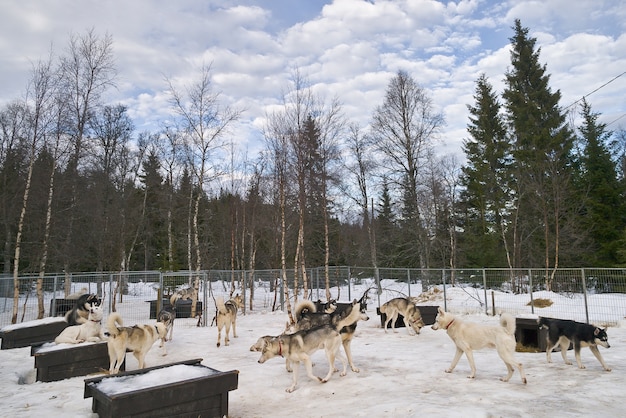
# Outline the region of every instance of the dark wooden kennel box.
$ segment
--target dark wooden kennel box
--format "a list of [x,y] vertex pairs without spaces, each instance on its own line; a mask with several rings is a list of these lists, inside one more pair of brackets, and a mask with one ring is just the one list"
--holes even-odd
[[[435,323],[435,318],[436,318],[439,306],[424,305],[426,306],[416,306],[420,311],[423,321],[425,325],[431,325]],[[396,328],[406,326],[403,317],[400,313],[396,322]],[[380,312],[380,308],[377,308],[377,313],[381,318],[381,327],[383,327],[387,319],[386,314]],[[391,327],[391,322],[388,326]]]
[[58,298],[50,301],[50,316],[65,316],[66,313],[71,310],[75,307],[77,303],[77,299],[68,299]]
[[[202,359],[190,360],[121,373],[114,375],[108,375],[85,380],[84,398],[92,397],[92,411],[98,414],[100,418],[113,417],[140,417],[144,418],[163,417],[228,417],[228,401],[229,391],[237,389],[239,371],[221,372],[200,364]],[[185,380],[169,381],[167,377],[154,377],[155,384],[148,387],[132,389],[122,389],[116,393],[98,388],[101,382],[116,384],[116,382],[104,382],[108,379],[119,379],[119,384],[132,387],[134,383],[132,379],[154,371],[180,365],[192,368],[203,368],[209,374],[199,377],[193,377]],[[180,373],[179,369],[176,374]]]
[[[545,352],[547,349],[547,336],[548,330],[544,328],[539,327],[537,319],[531,318],[516,318],[516,328],[515,335],[518,346],[518,351],[524,351]],[[573,348],[573,344],[570,344],[569,349]],[[560,351],[560,346],[555,349]]]
[[[63,347],[55,348],[45,345],[31,347],[31,354],[34,358],[37,372],[37,381],[48,382],[55,381],[78,376],[83,376],[108,370],[110,365],[106,341],[95,343],[63,344]],[[122,371],[125,367],[125,362],[121,366]]]
[[1,349],[7,349],[25,347],[32,345],[38,345],[52,341],[69,325],[66,321],[60,319],[51,322],[40,320],[29,321],[15,326],[10,325],[4,328],[0,331],[1,345]]
[[[191,312],[192,301],[190,299],[182,300],[180,299],[176,301],[176,318],[194,318],[197,316]],[[149,300],[150,306],[150,319],[156,319],[158,313],[157,310],[157,300]],[[161,309],[171,306],[170,299],[162,299],[161,305]],[[196,308],[196,312],[202,313],[202,302],[197,300]]]

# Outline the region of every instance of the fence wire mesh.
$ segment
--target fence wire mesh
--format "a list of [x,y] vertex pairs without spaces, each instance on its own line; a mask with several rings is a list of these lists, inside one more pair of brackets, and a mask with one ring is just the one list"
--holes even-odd
[[[15,322],[19,323],[64,314],[60,307],[67,306],[67,300],[74,294],[83,292],[99,294],[104,300],[105,312],[119,311],[127,324],[148,322],[156,317],[156,311],[166,304],[173,293],[193,287],[197,288],[197,310],[176,323],[185,326],[210,326],[215,313],[215,300],[219,295],[226,299],[239,292],[247,303],[242,312],[285,310],[287,303],[294,304],[294,289],[298,288],[297,297],[326,301],[328,288],[331,298],[342,302],[360,298],[365,288],[369,289],[370,301],[376,308],[393,297],[411,297],[419,304],[437,305],[456,313],[482,313],[493,315],[505,311],[518,315],[533,315],[548,316],[606,325],[613,325],[626,317],[626,269],[437,269],[382,269],[342,266],[338,267],[306,269],[307,295],[303,294],[304,286],[303,276],[293,270],[223,271],[216,270],[169,272],[152,271],[113,273],[69,273],[43,276],[23,276],[15,280],[11,277],[0,277],[0,328]],[[284,282],[289,288],[289,300],[285,300]]]

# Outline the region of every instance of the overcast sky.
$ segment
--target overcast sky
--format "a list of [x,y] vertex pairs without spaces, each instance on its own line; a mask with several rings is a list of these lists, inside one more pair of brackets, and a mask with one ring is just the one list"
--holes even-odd
[[613,130],[626,127],[626,73],[626,27],[626,0],[471,0],[454,2],[422,0],[238,0],[53,0],[0,0],[0,106],[23,95],[33,62],[46,57],[51,48],[57,55],[64,53],[70,33],[83,34],[92,27],[99,34],[111,34],[118,72],[117,89],[107,97],[113,103],[125,103],[138,131],[156,131],[168,115],[165,76],[182,84],[196,81],[203,62],[212,65],[214,89],[222,93],[223,101],[247,110],[235,132],[237,142],[252,153],[259,147],[263,118],[268,107],[278,102],[294,68],[298,68],[321,95],[339,97],[350,120],[367,126],[374,108],[381,104],[388,81],[399,69],[406,70],[419,84],[428,89],[437,109],[443,112],[447,121],[438,150],[442,153],[459,153],[468,119],[467,104],[474,104],[475,81],[483,71],[498,92],[502,91],[504,74],[510,64],[509,47],[515,18],[519,18],[541,49],[540,60],[551,76],[550,88],[561,91],[563,108],[587,95],[594,111],[602,114],[601,120]]

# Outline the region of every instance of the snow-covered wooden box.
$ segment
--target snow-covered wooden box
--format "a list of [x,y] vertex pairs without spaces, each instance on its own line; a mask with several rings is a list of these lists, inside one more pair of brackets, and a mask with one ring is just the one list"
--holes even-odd
[[190,360],[105,376],[85,379],[84,398],[92,397],[92,411],[98,414],[100,418],[111,417],[143,417],[147,418],[160,417],[228,417],[228,401],[229,391],[238,389],[238,371],[221,372],[200,364],[202,359]]
[[[110,365],[106,340],[102,342],[94,343],[87,342],[78,344],[59,344],[51,343],[31,347],[31,354],[34,358],[35,367],[37,371],[37,381],[48,382],[55,381],[78,376],[83,376],[108,370]],[[125,367],[125,361],[122,365],[122,371]]]
[[2,340],[0,348],[7,349],[25,347],[32,345],[37,345],[52,341],[69,325],[63,318],[50,318],[25,322],[19,324],[9,325],[0,330],[0,337]]

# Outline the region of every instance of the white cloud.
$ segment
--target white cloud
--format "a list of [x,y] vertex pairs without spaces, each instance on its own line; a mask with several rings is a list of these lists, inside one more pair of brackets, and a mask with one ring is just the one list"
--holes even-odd
[[[214,86],[230,104],[247,109],[237,133],[247,143],[259,137],[266,110],[277,104],[295,66],[327,97],[338,96],[348,117],[366,127],[374,107],[380,105],[389,79],[400,69],[406,70],[423,86],[431,91],[436,106],[445,112],[448,123],[442,135],[448,149],[462,137],[467,122],[466,105],[472,103],[475,81],[480,73],[485,73],[498,93],[502,91],[504,75],[510,64],[509,45],[514,19],[519,18],[541,48],[540,62],[547,65],[553,90],[561,89],[564,106],[585,95],[626,69],[626,11],[623,1],[597,0],[496,1],[486,0],[437,1],[431,0],[349,0],[293,2],[268,0],[154,1],[68,1],[5,0],[0,18],[0,106],[21,95],[28,79],[31,62],[47,54],[51,46],[58,55],[63,53],[70,33],[82,33],[92,27],[100,34],[112,34],[119,76],[117,89],[106,96],[112,101],[126,104],[138,127],[158,129],[161,118],[169,118],[166,76],[180,86],[192,83],[202,65],[211,64]],[[590,102],[606,119],[618,117],[625,112],[623,94],[626,84],[626,76],[590,96]]]

